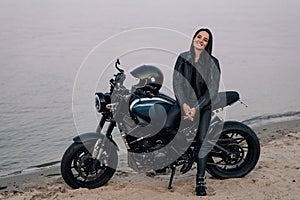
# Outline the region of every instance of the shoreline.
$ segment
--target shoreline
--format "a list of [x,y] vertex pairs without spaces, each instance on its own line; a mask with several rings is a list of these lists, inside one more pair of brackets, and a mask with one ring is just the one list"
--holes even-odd
[[[141,198],[135,194],[139,194],[146,199],[151,199],[155,197],[163,199],[193,199],[195,166],[191,171],[183,175],[179,173],[175,176],[174,183],[174,190],[167,190],[169,175],[161,175],[153,177],[149,177],[144,174],[138,173],[127,167],[126,157],[119,156],[120,163],[114,176],[105,186],[93,190],[83,189],[71,190],[64,182],[60,174],[60,166],[49,166],[32,171],[28,170],[23,173],[0,177],[0,199],[5,198],[21,199],[40,198],[56,198],[61,199],[74,197],[79,199],[86,195],[89,198],[96,198],[95,194],[101,195],[105,199],[113,199],[112,196],[117,199],[127,197],[132,194],[132,198]],[[262,150],[259,162],[253,171],[245,177],[240,179],[217,180],[207,174],[208,196],[216,200],[223,195],[229,197],[236,199],[242,199],[240,190],[249,195],[248,188],[253,188],[253,191],[259,190],[263,192],[255,194],[259,200],[264,195],[272,199],[274,194],[279,195],[284,198],[283,194],[291,196],[287,199],[293,199],[297,197],[292,195],[300,195],[295,189],[300,189],[300,177],[296,175],[300,170],[300,165],[297,161],[297,155],[300,144],[299,140],[300,134],[300,120],[290,120],[292,121],[277,122],[259,126],[253,128],[260,140]],[[278,173],[278,169],[283,169],[283,173],[290,173],[284,175],[284,183],[275,181],[283,175]],[[230,190],[230,184],[238,188],[236,193]],[[278,184],[280,190],[276,191],[272,191],[273,180],[277,190]],[[279,158],[287,159],[283,164]],[[281,194],[278,192],[282,190],[285,191]],[[289,179],[286,177],[294,177]],[[288,157],[295,156],[292,158]]]
[[[294,121],[300,121],[300,111],[295,111],[297,112],[288,112],[281,114],[264,115],[260,116],[253,117],[242,121],[238,120],[239,121],[247,125],[255,130],[257,129],[263,131],[261,130],[265,128],[259,128],[262,127],[268,127],[269,125],[273,126],[275,124],[283,124],[283,126],[285,126],[284,124],[291,122],[293,125]],[[0,179],[5,178],[11,176],[19,175],[41,170],[42,169],[47,169],[48,167],[52,167],[60,163],[60,160],[53,160],[48,162],[35,165],[22,169],[17,169],[6,174],[0,174]],[[274,139],[273,137],[277,137],[278,135],[279,134],[275,134],[270,139]],[[265,139],[265,137],[263,137],[263,141],[268,141],[269,139]],[[115,141],[117,142],[121,142],[122,144],[120,145],[123,145],[123,141]],[[122,152],[121,155],[125,154],[125,152]],[[122,151],[126,151],[126,149],[122,149]],[[119,151],[119,155],[120,157],[120,153]],[[261,137],[260,140],[261,142]],[[70,143],[71,145],[71,140]]]
[[[263,143],[274,139],[278,137],[280,137],[284,134],[281,129],[280,131],[281,126],[286,127],[290,124],[293,126],[299,121],[299,125],[298,126],[300,126],[300,118],[290,118],[285,120],[281,120],[284,118],[279,118],[279,120],[276,118],[272,118],[272,120],[266,120],[262,122],[260,122],[252,123],[259,117],[255,117],[250,119],[242,121],[240,122],[244,123],[253,129],[258,136],[261,143]],[[31,166],[27,167],[27,168],[0,175],[0,179],[3,178],[19,175],[30,173],[37,171],[54,167],[59,164],[60,164],[61,161],[55,160],[57,161],[49,161],[49,162]],[[270,125],[273,130],[278,129],[276,133],[270,134],[266,136],[265,136],[261,134],[267,130]],[[300,112],[292,112],[298,115]],[[294,128],[296,131],[298,127]],[[284,114],[288,116],[290,115],[288,114]],[[122,157],[125,154],[121,154]],[[293,129],[291,126],[290,129]],[[124,142],[122,141],[117,141],[120,142]],[[273,115],[276,116],[278,115]],[[282,128],[285,129],[287,128]]]

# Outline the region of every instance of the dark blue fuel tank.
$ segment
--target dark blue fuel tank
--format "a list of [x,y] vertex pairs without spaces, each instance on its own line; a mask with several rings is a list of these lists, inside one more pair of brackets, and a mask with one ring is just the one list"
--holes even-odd
[[163,94],[159,93],[151,98],[147,97],[137,98],[131,100],[130,107],[130,111],[133,115],[134,116],[147,122],[148,124],[152,120],[159,121],[163,120],[166,116],[172,105],[174,105],[175,101],[175,100]]

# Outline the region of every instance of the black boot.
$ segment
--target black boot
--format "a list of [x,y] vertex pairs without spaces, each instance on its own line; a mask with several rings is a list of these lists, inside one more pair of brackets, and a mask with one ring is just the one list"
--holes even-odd
[[196,195],[199,196],[205,196],[207,195],[206,190],[205,181],[205,177],[197,177],[196,180]]
[[[187,152],[188,153],[190,154],[190,157],[187,162],[183,164],[182,168],[180,170],[181,173],[184,174],[186,173],[191,169],[193,164],[196,160],[197,154],[189,148]],[[190,153],[188,152],[191,151]]]
[[202,158],[200,153],[200,157],[201,158],[197,157],[197,166],[196,183],[196,195],[199,196],[205,196],[207,195],[206,191],[205,182],[205,174],[207,158],[207,155],[203,157]]

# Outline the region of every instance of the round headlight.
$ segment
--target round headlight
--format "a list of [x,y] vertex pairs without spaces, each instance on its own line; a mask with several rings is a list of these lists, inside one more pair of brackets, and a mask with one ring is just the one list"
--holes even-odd
[[99,96],[97,95],[95,95],[95,106],[97,111],[100,112],[101,108]]
[[102,93],[96,93],[95,96],[95,106],[97,111],[99,112],[103,112],[107,111],[106,105],[108,105],[106,104],[110,102],[106,102],[106,99],[104,94]]

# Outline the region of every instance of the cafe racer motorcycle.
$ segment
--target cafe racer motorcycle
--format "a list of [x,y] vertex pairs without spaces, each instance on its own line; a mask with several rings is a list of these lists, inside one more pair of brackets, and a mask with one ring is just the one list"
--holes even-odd
[[[176,129],[178,134],[170,136],[164,129],[163,124],[169,110],[175,102],[175,100],[159,91],[163,82],[163,74],[156,66],[144,65],[132,70],[130,74],[140,81],[129,90],[123,84],[126,78],[125,71],[121,69],[119,59],[114,66],[118,71],[110,81],[110,91],[105,93],[101,92],[95,93],[95,103],[96,109],[102,116],[95,132],[81,134],[73,138],[73,142],[65,152],[61,161],[61,174],[66,183],[73,188],[95,188],[100,187],[107,183],[115,173],[118,163],[118,146],[113,137],[113,130],[117,127],[119,135],[124,142],[127,149],[128,166],[139,172],[156,171],[168,169],[171,173],[168,188],[172,188],[172,183],[177,167],[186,163],[193,158],[194,140],[197,127],[183,123]],[[213,104],[213,114],[208,133],[208,142],[211,146],[211,150],[208,155],[208,159],[206,171],[216,178],[222,179],[243,177],[253,170],[258,161],[260,154],[260,143],[254,131],[243,123],[235,121],[225,121],[217,115],[217,111],[238,101],[240,95],[234,91],[218,92],[219,101]],[[184,135],[185,148],[177,148],[178,140],[177,135]],[[152,125],[153,120],[161,125]]]

